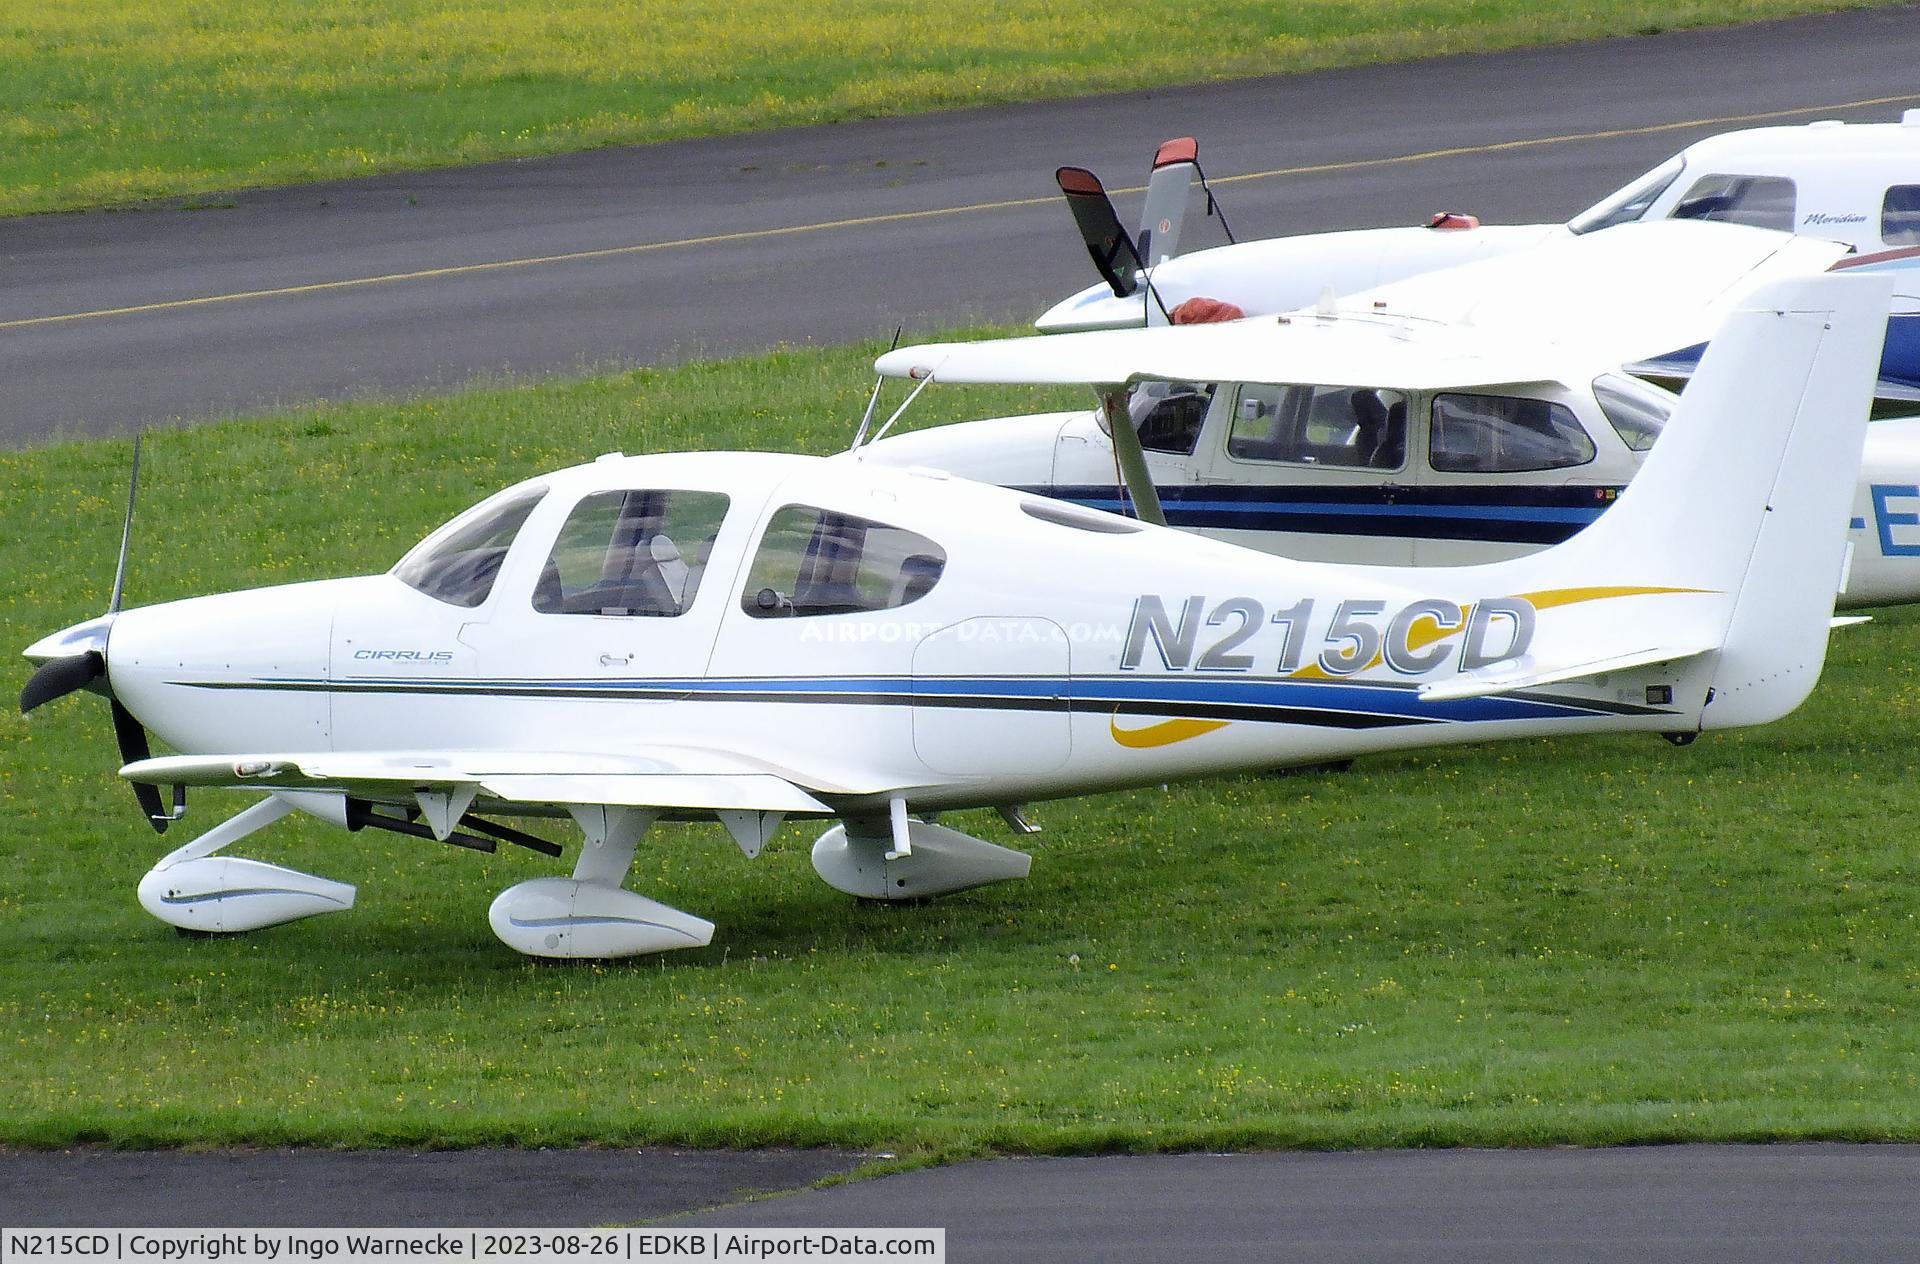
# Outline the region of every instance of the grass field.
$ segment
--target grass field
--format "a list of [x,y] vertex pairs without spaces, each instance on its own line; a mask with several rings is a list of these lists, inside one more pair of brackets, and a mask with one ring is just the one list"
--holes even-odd
[[[424,842],[284,822],[240,850],[361,885],[354,912],[225,940],[182,941],[137,908],[133,884],[180,835],[149,834],[118,779],[105,706],[83,695],[23,718],[0,710],[0,1050],[0,1144],[847,1143],[915,1155],[1181,1147],[1526,1144],[1823,1137],[1920,1139],[1920,895],[1916,895],[1914,758],[1920,617],[1900,610],[1840,635],[1817,697],[1788,722],[1675,750],[1654,738],[1543,742],[1364,760],[1351,773],[1227,779],[1042,806],[1033,878],[916,907],[862,907],[819,883],[805,858],[813,832],[792,825],[753,863],[709,825],[662,829],[636,864],[632,886],[719,924],[711,948],[614,966],[534,964],[494,941],[484,911],[506,884],[561,868],[531,855],[480,856]],[[824,451],[843,443],[863,401],[868,346],[384,405],[326,407],[152,437],[129,586],[133,601],[385,567],[425,529],[499,484],[601,451],[754,445]],[[127,445],[95,442],[0,455],[0,646],[14,647],[102,608],[116,544]],[[243,800],[194,799],[195,831]],[[952,392],[949,411],[984,411],[1009,402]],[[1001,838],[985,814],[958,824]]]
[[1291,6],[1246,0],[1199,0],[1174,10],[1152,0],[1005,0],[982,6],[914,7],[883,0],[600,2],[561,0],[530,6],[486,0],[298,0],[212,4],[199,0],[21,0],[0,21],[0,215],[59,209],[743,130],[1563,41],[1854,7],[1873,0],[1610,0],[1576,7],[1536,0],[1331,0]]

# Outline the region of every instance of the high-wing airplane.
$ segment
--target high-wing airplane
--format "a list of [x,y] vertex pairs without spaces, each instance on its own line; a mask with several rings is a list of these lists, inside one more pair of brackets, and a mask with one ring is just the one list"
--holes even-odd
[[[1314,304],[1326,288],[1344,296],[1429,272],[1536,248],[1623,224],[1678,219],[1766,228],[1834,241],[1861,255],[1920,247],[1920,109],[1906,111],[1899,123],[1861,124],[1834,120],[1724,132],[1689,146],[1563,224],[1483,225],[1473,215],[1439,213],[1425,226],[1360,229],[1242,241],[1179,255],[1191,185],[1200,176],[1209,213],[1216,207],[1212,188],[1199,173],[1197,146],[1190,137],[1164,143],[1156,154],[1137,234],[1127,234],[1093,172],[1063,166],[1056,176],[1102,280],[1050,308],[1035,324],[1044,333],[1171,323],[1179,306],[1196,298],[1231,303],[1247,315],[1278,314]],[[1901,332],[1917,344],[1907,359],[1920,364],[1920,320]]]
[[[1137,459],[1138,472],[1167,524],[1302,559],[1406,565],[1460,565],[1516,556],[1568,538],[1606,512],[1653,446],[1693,365],[1669,366],[1668,349],[1702,345],[1731,302],[1770,278],[1829,270],[1885,272],[1905,294],[1920,295],[1920,251],[1902,259],[1852,256],[1838,243],[1734,225],[1669,221],[1627,225],[1417,277],[1284,315],[1174,328],[1107,330],[900,349],[879,361],[882,373],[937,382],[1134,384],[1125,408],[992,419],[885,437],[863,448],[869,461],[925,466],[1109,510],[1126,508],[1118,464]],[[1878,420],[1870,429],[1849,519],[1856,553],[1840,603],[1846,608],[1920,600],[1920,419]],[[1881,379],[1875,390],[1896,413],[1920,409],[1920,394]],[[1703,482],[1718,477],[1716,459],[1701,467]]]
[[[1727,318],[1660,445],[1612,513],[1558,549],[1488,566],[1422,570],[1299,563],[1031,495],[861,460],[749,454],[614,456],[511,486],[433,532],[385,575],[306,583],[115,611],[36,642],[23,710],[84,688],[110,697],[126,766],[150,817],[178,817],[191,786],[261,791],[262,800],[162,859],[139,885],[145,908],[183,930],[239,932],[352,905],[352,886],[220,852],[290,812],[489,849],[500,840],[559,854],[537,822],[572,817],[586,836],[571,875],[520,882],[493,901],[489,920],[504,943],[538,957],[616,957],[708,943],[713,924],[623,889],[637,846],[656,820],[716,816],[751,856],[785,816],[837,820],[812,846],[814,868],[837,889],[878,900],[934,895],[1026,875],[1030,857],[924,818],[937,811],[990,806],[1018,825],[1025,802],[1179,778],[1401,748],[1558,733],[1649,731],[1673,736],[1769,722],[1804,700],[1822,665],[1889,282],[1883,276],[1818,276],[1772,283]],[[179,753],[150,756],[147,729]]]

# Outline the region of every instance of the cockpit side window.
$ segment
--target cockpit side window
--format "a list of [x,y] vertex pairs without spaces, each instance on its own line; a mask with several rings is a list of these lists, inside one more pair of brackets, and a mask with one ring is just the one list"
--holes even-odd
[[1227,444],[1228,455],[1241,460],[1281,462],[1347,468],[1394,470],[1405,464],[1407,398],[1399,392],[1384,389],[1299,385],[1245,384],[1238,389]]
[[1684,170],[1684,157],[1676,155],[1638,180],[1613,194],[1573,218],[1567,225],[1572,233],[1581,234],[1616,225],[1640,220],[1651,206],[1674,182]]
[[758,619],[881,611],[907,605],[926,595],[937,584],[946,563],[945,550],[919,533],[866,519],[802,505],[787,505],[772,515],[750,569],[742,595],[742,609]]
[[546,494],[546,487],[533,487],[479,507],[469,519],[423,541],[397,564],[392,574],[406,584],[435,599],[466,608],[479,607],[490,594],[507,551],[532,510]]
[[1716,174],[1709,174],[1698,179],[1674,206],[1670,218],[1714,221],[1791,232],[1795,229],[1796,185],[1787,177]]
[[730,502],[726,495],[715,492],[671,490],[616,490],[589,494],[576,504],[561,530],[534,590],[533,609],[545,614],[673,618],[688,609],[696,597],[705,566]]
[[1532,398],[1487,395],[1443,394],[1434,397],[1430,438],[1430,463],[1435,471],[1469,473],[1503,473],[1547,470],[1581,465],[1594,458],[1596,447],[1570,410],[1561,404]]
[[1129,395],[1128,409],[1144,450],[1189,456],[1194,450],[1216,389],[1215,385],[1157,381],[1138,384]]
[[1668,392],[1615,374],[1606,374],[1596,379],[1593,384],[1596,399],[1603,414],[1626,446],[1634,452],[1648,452],[1659,436],[1678,400]]
[[1920,185],[1897,185],[1888,188],[1883,200],[1881,220],[1881,239],[1888,248],[1920,245]]

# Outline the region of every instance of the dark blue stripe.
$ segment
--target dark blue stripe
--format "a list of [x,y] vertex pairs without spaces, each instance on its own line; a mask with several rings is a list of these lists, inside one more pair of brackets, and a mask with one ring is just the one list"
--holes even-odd
[[[1016,707],[1022,702],[1055,701],[1081,710],[1123,705],[1133,711],[1149,707],[1175,712],[1183,708],[1236,707],[1329,712],[1417,721],[1471,722],[1571,717],[1595,713],[1578,701],[1508,695],[1435,701],[1420,700],[1415,685],[1191,675],[1144,675],[1065,678],[1026,676],[974,677],[736,677],[641,679],[522,678],[475,680],[386,677],[347,678],[332,686],[342,691],[464,693],[594,696],[773,699],[785,696],[812,701],[880,701],[909,706],[916,700],[971,700],[990,706],[998,699]],[[251,687],[325,689],[328,682],[309,678],[261,679]],[[245,688],[249,685],[219,683],[213,687]]]
[[[1598,518],[1617,496],[1618,486],[1477,485],[1418,488],[1379,485],[1311,486],[1294,485],[1164,486],[1157,488],[1169,525],[1193,529],[1227,529],[1351,536],[1462,540],[1543,545],[1561,542]],[[1018,489],[1112,512],[1127,512],[1125,503],[1111,485],[1056,485]]]

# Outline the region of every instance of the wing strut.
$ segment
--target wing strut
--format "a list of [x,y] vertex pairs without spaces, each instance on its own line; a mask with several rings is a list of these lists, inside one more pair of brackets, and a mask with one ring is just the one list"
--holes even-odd
[[1123,386],[1102,390],[1101,404],[1124,485],[1139,519],[1160,526],[1168,525],[1149,470],[1144,453],[1127,407],[1127,392]]

